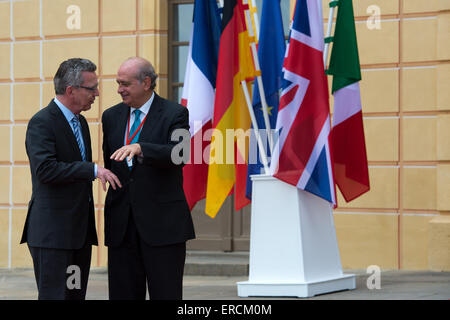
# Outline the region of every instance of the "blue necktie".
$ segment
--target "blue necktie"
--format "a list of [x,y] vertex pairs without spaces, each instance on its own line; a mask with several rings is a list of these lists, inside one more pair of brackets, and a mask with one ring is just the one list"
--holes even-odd
[[[137,109],[133,111],[135,117],[134,122],[130,130],[130,135],[132,136],[138,129],[141,123],[140,118],[141,111]],[[140,133],[140,129],[133,138],[130,143],[131,144],[136,143],[138,140]]]
[[86,157],[85,150],[83,145],[81,132],[80,129],[80,124],[79,120],[77,116],[74,116],[71,121],[73,126],[75,138],[76,138],[83,161],[86,161]]
[[[140,115],[141,111],[137,109],[133,111],[135,117],[134,122],[131,128],[129,133],[130,137],[137,131],[141,123],[140,119]],[[138,140],[140,134],[140,130],[139,130],[130,142],[130,144],[136,143]],[[127,162],[128,167],[131,172],[132,166],[132,162],[130,161],[131,162]]]

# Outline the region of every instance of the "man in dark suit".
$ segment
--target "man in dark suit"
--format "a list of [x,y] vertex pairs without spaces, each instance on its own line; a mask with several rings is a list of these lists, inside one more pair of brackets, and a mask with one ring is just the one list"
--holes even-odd
[[184,194],[183,187],[182,165],[172,159],[173,150],[179,141],[172,141],[172,133],[177,129],[188,132],[189,128],[188,111],[182,106],[159,97],[154,91],[157,76],[152,65],[147,60],[140,58],[130,58],[121,65],[117,73],[118,92],[124,101],[106,110],[102,115],[103,133],[103,149],[105,166],[118,176],[124,187],[120,189],[109,188],[105,202],[105,243],[108,248],[108,265],[109,295],[110,299],[145,299],[147,283],[150,299],[182,299],[182,282],[186,251],[186,241],[195,237],[192,219]]
[[80,112],[89,110],[99,92],[95,64],[85,59],[74,58],[63,62],[59,67],[54,79],[56,96],[49,105],[36,113],[28,123],[26,135],[26,149],[29,160],[32,179],[32,195],[22,236],[21,243],[27,242],[33,261],[36,280],[40,299],[85,299],[91,260],[91,245],[97,245],[92,188],[92,182],[96,177],[100,179],[105,190],[107,180],[114,189],[120,182],[112,172],[92,162],[91,142],[88,124]]

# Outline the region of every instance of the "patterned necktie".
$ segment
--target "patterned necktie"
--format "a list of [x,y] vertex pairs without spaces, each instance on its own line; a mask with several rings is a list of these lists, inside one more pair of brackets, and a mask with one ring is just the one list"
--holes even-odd
[[[133,111],[135,118],[134,122],[130,130],[130,135],[132,136],[138,129],[141,123],[140,118],[141,111],[137,109]],[[131,144],[136,143],[138,140],[140,133],[140,129],[133,138],[130,143]]]
[[[135,132],[136,134],[130,142],[130,144],[137,143],[138,139],[139,139],[140,131],[136,133],[141,123],[140,119],[140,115],[141,111],[137,109],[133,111],[135,117],[134,122],[131,128],[130,129],[129,136],[132,137]],[[127,164],[130,171],[132,170],[133,163],[132,160],[128,161],[127,159]]]
[[80,123],[78,117],[79,116],[74,116],[71,121],[74,131],[75,138],[76,138],[83,161],[86,161],[86,156],[84,146],[83,148],[82,137],[80,127]]

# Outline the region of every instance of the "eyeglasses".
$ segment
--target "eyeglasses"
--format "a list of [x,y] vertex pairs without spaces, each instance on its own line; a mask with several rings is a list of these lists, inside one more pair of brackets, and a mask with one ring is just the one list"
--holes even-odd
[[82,88],[90,91],[94,91],[98,89],[98,84],[95,84],[97,85],[91,87],[81,86],[77,86],[78,88]]

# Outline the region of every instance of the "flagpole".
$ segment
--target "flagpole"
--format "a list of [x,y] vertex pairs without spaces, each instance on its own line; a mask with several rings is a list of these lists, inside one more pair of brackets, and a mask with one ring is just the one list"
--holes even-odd
[[[332,24],[334,13],[335,6],[337,5],[337,1],[335,0],[331,0],[329,4],[329,9],[330,7],[328,21],[326,38],[325,39],[329,38],[331,35],[332,28]],[[327,40],[325,43],[325,44],[323,56],[324,65],[324,69],[327,70],[328,53],[330,44]],[[332,3],[334,3],[335,4],[331,6]]]
[[261,160],[264,167],[265,172],[268,176],[269,172],[269,171],[267,155],[264,148],[263,142],[259,133],[259,129],[258,126],[251,101],[247,86],[246,80],[241,80],[241,84],[247,104],[252,123],[253,123],[253,127],[258,144],[258,145],[260,152]]
[[259,40],[259,30],[260,32],[259,25],[259,21],[257,13],[257,8],[254,2],[254,0],[246,0],[249,1],[249,8],[252,8],[253,14],[253,18],[252,22],[254,21],[255,26],[255,30],[254,31],[256,35],[256,39]]
[[[263,115],[267,133],[271,155],[273,153],[274,145],[271,127],[269,118],[268,113],[268,106],[265,95],[261,74],[261,72],[258,55],[257,54],[256,43],[258,35],[254,36],[257,31],[253,31],[259,29],[257,16],[255,12],[254,18],[255,22],[255,30],[253,27],[253,20],[246,17],[247,27],[250,23],[250,29],[248,26],[247,28],[249,35],[254,41],[251,42],[251,46],[254,64],[255,64],[255,69],[258,74],[256,78],[263,110]],[[253,2],[255,0],[244,0],[243,3],[246,3],[255,8],[256,8]]]

